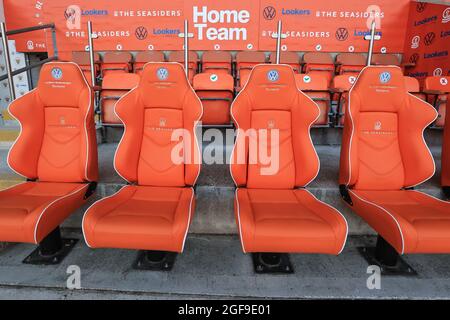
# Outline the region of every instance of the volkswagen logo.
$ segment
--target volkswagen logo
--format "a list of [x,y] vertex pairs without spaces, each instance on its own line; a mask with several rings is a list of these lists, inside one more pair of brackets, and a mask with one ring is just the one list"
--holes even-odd
[[135,29],[135,35],[138,40],[142,40],[146,39],[148,35],[148,31],[145,27],[141,26]]
[[162,80],[166,80],[169,76],[169,73],[167,69],[165,68],[160,68],[158,69],[157,70],[157,75],[158,79],[164,81]]
[[416,6],[416,11],[420,13],[421,12],[423,12],[426,8],[426,3],[420,2],[418,2]]
[[272,6],[266,6],[263,11],[263,15],[264,19],[269,20],[273,20],[276,16],[276,9]]
[[52,77],[56,80],[60,80],[62,78],[63,74],[62,70],[59,68],[53,68],[51,71],[51,73]]
[[386,83],[390,81],[391,77],[391,76],[390,72],[382,72],[379,77],[380,82],[382,83]]
[[274,82],[275,82],[279,80],[279,72],[276,70],[271,70],[267,73],[267,77],[269,81]]
[[347,28],[338,28],[336,31],[335,36],[338,41],[344,41],[348,39],[349,33]]
[[417,53],[415,53],[411,55],[409,59],[409,62],[413,64],[417,64],[419,60],[419,54]]
[[431,45],[434,41],[435,37],[435,33],[434,32],[430,32],[426,34],[424,38],[424,42],[426,46],[427,46]]

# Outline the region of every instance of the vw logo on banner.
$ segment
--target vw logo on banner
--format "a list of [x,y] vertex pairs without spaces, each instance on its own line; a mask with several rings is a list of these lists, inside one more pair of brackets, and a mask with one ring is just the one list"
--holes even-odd
[[390,81],[391,77],[391,76],[390,72],[382,72],[379,77],[381,83],[386,83]]
[[267,73],[267,77],[269,81],[274,82],[278,81],[279,79],[279,74],[277,70],[271,70]]
[[62,78],[63,74],[62,70],[59,68],[53,68],[51,72],[52,77],[56,80],[60,80]]
[[167,69],[165,68],[159,68],[157,71],[157,76],[159,80],[165,80],[169,77],[169,73]]

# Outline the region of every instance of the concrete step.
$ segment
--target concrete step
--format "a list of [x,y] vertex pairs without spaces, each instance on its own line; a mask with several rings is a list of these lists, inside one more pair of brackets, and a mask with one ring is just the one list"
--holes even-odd
[[[131,266],[137,254],[135,250],[109,249],[89,249],[83,241],[81,232],[66,230],[62,231],[64,236],[81,239],[60,265],[46,266],[23,265],[22,260],[36,247],[29,244],[12,244],[0,253],[0,299],[31,298],[45,299],[55,297],[55,291],[59,291],[59,297],[76,298],[94,298],[112,294],[144,296],[151,295],[162,298],[182,296],[186,298],[266,298],[355,299],[397,299],[401,298],[416,299],[448,299],[450,290],[450,255],[408,255],[403,258],[418,272],[418,276],[382,276],[380,290],[370,290],[367,286],[368,276],[368,264],[358,251],[358,247],[374,245],[375,237],[349,237],[345,248],[339,256],[313,254],[291,254],[290,258],[296,273],[283,275],[254,273],[251,255],[243,254],[238,236],[188,235],[184,252],[177,256],[173,271],[167,272],[133,270]],[[69,266],[79,266],[81,273],[81,290],[68,290],[66,286],[69,275],[67,271]],[[36,288],[40,290],[39,295],[35,292]]]

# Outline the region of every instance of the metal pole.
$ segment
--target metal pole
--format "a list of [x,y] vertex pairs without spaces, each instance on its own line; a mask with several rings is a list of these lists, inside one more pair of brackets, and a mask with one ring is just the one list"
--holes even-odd
[[184,22],[184,63],[186,76],[188,77],[189,69],[189,48],[188,46],[189,32],[188,28],[189,26],[187,18]]
[[280,20],[278,21],[277,32],[277,36],[276,53],[276,64],[280,64],[281,47],[282,29],[282,21]]
[[371,34],[370,38],[368,54],[367,59],[367,66],[369,66],[371,65],[373,50],[375,38],[375,29],[376,25],[375,20],[373,20],[371,26]]
[[92,22],[90,21],[88,21],[88,33],[89,49],[90,65],[91,73],[91,77],[92,85],[94,88],[95,84],[95,62],[94,49],[92,33]]
[[1,29],[2,39],[4,50],[6,68],[10,93],[11,101],[14,101],[15,99],[14,81],[13,79],[11,66],[10,55],[7,36],[6,33],[6,27],[4,22],[3,21],[0,25]]

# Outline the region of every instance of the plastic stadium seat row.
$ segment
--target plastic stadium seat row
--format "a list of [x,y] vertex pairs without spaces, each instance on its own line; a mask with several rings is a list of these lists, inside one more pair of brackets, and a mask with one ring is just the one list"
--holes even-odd
[[[297,87],[298,80],[316,75],[296,75],[290,66],[265,64],[254,68],[245,87],[232,104],[231,113],[237,132],[230,168],[236,187],[235,214],[243,251],[254,253],[255,271],[260,272],[293,272],[283,253],[314,253],[339,254],[344,248],[348,231],[347,221],[339,211],[314,197],[306,188],[317,176],[320,165],[310,134],[310,128],[322,113],[317,104]],[[201,155],[194,131],[203,113],[202,103],[195,93],[179,63],[147,63],[140,77],[138,85],[122,97],[114,106],[115,112],[124,125],[125,130],[113,160],[115,169],[128,183],[115,194],[97,201],[86,210],[82,224],[85,241],[92,248],[122,248],[143,250],[135,268],[169,270],[173,263],[173,253],[182,252],[195,209],[195,184],[201,169]],[[365,67],[350,91],[342,144],[339,183],[343,199],[355,212],[366,220],[380,235],[375,258],[379,263],[394,267],[398,264],[398,253],[450,253],[450,203],[410,189],[432,177],[435,169],[433,158],[423,138],[423,130],[437,118],[437,111],[426,102],[408,93],[405,80],[399,67]],[[0,192],[0,241],[39,243],[39,249],[24,261],[31,263],[58,263],[68,246],[61,240],[58,226],[94,192],[98,175],[92,92],[79,67],[73,63],[48,63],[42,68],[38,88],[10,104],[10,113],[20,121],[22,130],[8,157],[8,165],[29,181]],[[270,152],[273,146],[279,147],[278,160],[274,168],[253,155]],[[180,143],[171,139],[175,130],[181,130],[183,156],[179,162],[172,160],[172,150]],[[263,136],[248,134],[249,130],[279,134],[278,141],[262,142]],[[442,181],[444,188],[448,182],[448,172],[443,170]],[[443,157],[443,166],[448,170],[447,158]],[[449,146],[447,129],[444,147]],[[202,82],[208,79],[198,78],[200,91]],[[209,78],[216,86],[221,83]]]
[[432,76],[425,79],[423,91],[427,97],[427,101],[435,107],[439,114],[438,118],[435,123],[435,126],[439,127],[443,127],[445,122],[446,114],[446,106],[448,103],[447,96],[450,92],[450,76],[445,77],[441,76]]

